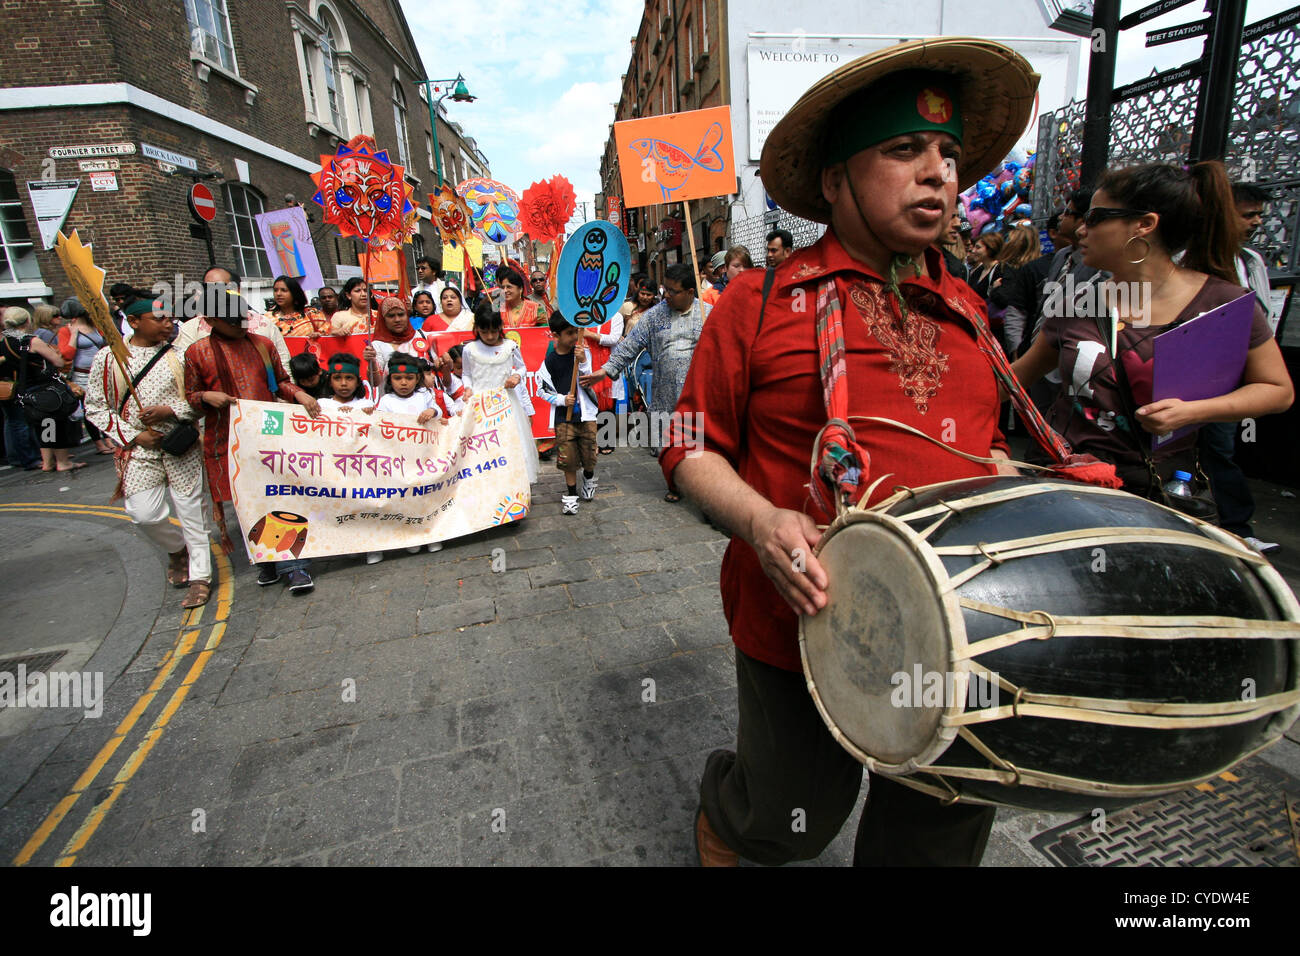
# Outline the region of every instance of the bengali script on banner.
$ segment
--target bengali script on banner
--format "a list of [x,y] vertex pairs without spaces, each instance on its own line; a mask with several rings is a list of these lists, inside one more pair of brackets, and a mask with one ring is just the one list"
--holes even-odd
[[414,415],[325,410],[314,420],[298,405],[241,401],[232,410],[229,441],[229,464],[233,501],[250,561],[257,562],[379,551],[447,540],[526,517],[530,507],[530,489],[522,460],[519,433],[503,389],[474,394],[461,415],[420,425]]

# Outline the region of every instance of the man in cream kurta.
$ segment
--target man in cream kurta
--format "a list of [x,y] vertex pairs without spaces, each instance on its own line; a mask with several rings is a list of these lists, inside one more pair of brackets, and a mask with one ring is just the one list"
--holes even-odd
[[[146,536],[169,554],[168,581],[176,586],[191,585],[184,606],[193,608],[206,602],[213,572],[203,504],[202,448],[197,441],[180,457],[163,451],[158,442],[183,421],[192,421],[195,413],[184,395],[183,368],[176,350],[168,344],[172,329],[172,319],[145,299],[127,306],[127,319],[135,333],[128,345],[127,372],[133,381],[160,351],[167,349],[135,386],[136,400],[130,393],[127,382],[107,347],[99,352],[91,366],[85,403],[88,419],[124,446],[118,457],[125,511]],[[179,529],[170,523],[173,511],[180,524]]]

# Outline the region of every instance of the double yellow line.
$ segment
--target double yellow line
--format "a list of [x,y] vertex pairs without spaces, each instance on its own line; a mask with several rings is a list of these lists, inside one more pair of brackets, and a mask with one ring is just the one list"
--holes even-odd
[[[214,544],[212,550],[215,558],[218,583],[215,602],[187,611],[172,647],[163,658],[156,676],[65,796],[57,803],[12,862],[18,867],[28,864],[94,783],[156,698],[160,698],[172,676],[202,642],[202,647],[183,678],[114,777],[107,797],[91,808],[59,854],[54,866],[71,866],[146,759],[222,641],[233,601],[233,574],[229,558]],[[35,503],[0,504],[0,513],[51,513],[131,521],[122,510],[102,505]],[[208,607],[214,607],[214,617],[207,626],[202,623]]]

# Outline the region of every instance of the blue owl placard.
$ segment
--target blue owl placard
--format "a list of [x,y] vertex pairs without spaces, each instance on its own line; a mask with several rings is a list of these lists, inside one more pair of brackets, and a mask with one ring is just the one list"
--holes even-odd
[[580,327],[601,326],[625,301],[630,275],[631,252],[623,233],[610,223],[598,220],[584,224],[564,243],[557,270],[558,308],[570,324]]

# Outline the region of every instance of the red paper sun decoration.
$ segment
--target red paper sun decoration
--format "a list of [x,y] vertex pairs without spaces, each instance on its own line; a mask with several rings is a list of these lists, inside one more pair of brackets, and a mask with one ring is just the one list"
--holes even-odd
[[533,183],[522,195],[520,206],[520,222],[525,232],[533,239],[540,242],[549,241],[562,234],[576,207],[576,196],[572,185],[564,176],[556,175],[545,181]]

